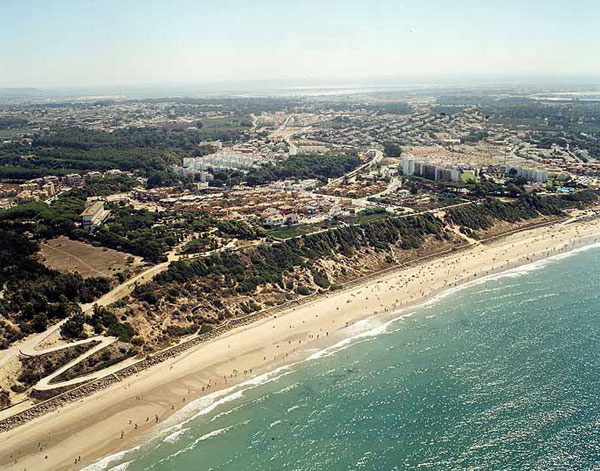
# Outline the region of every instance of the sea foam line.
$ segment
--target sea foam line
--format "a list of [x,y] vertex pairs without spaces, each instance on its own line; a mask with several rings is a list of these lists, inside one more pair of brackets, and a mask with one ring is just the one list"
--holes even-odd
[[[414,313],[411,313],[396,317],[384,323],[370,319],[366,319],[355,322],[352,326],[346,328],[344,332],[350,334],[350,337],[345,338],[331,346],[319,350],[307,357],[305,361],[310,361],[331,356],[349,347],[371,340],[371,338],[382,334],[388,333],[389,326],[394,323],[412,315]],[[400,310],[395,313],[397,315],[404,310]]]
[[191,443],[185,447],[166,457],[162,459],[158,462],[159,464],[164,462],[169,461],[174,458],[181,454],[185,453],[192,450],[200,443],[220,435],[224,434],[230,430],[241,426],[246,425],[251,421],[246,420],[239,423],[229,426],[214,430],[203,435],[196,439]]
[[[138,446],[122,451],[113,454],[105,457],[94,463],[83,468],[82,467],[82,471],[103,471],[108,468],[110,464],[123,458],[127,454],[131,452],[136,451],[142,447],[138,445]],[[128,464],[131,462],[127,462],[127,466]]]
[[[261,385],[276,381],[292,372],[292,367],[299,363],[292,363],[263,374],[234,386],[205,395],[190,403],[171,416],[163,423],[163,427],[145,443],[149,443],[156,439],[163,437],[163,442],[173,443],[183,435],[185,425],[201,416],[208,414],[221,405],[242,398],[246,392]],[[403,316],[397,317],[382,324],[378,323],[372,329],[373,321],[367,319],[356,322],[346,331],[353,332],[359,332],[329,347],[318,351],[304,360],[313,360],[334,354],[343,349],[362,342],[356,340],[370,338],[387,332],[389,325],[414,313],[408,313]],[[84,471],[104,471],[110,463],[122,459],[128,454],[138,450],[141,446],[135,447],[110,455],[91,465]]]
[[[182,430],[187,423],[201,416],[209,413],[219,406],[243,397],[245,392],[256,387],[276,380],[290,373],[291,365],[287,365],[228,388],[211,393],[191,402],[179,411],[172,415],[163,423],[163,427],[146,441],[145,445],[161,437],[169,443],[174,443],[182,434]],[[137,446],[109,455],[86,467],[82,471],[105,471],[111,463],[122,459],[129,454],[140,449],[142,445]]]
[[574,247],[564,252],[548,256],[532,262],[480,277],[467,282],[461,283],[454,287],[448,288],[437,294],[421,304],[420,306],[428,307],[447,297],[452,295],[462,290],[488,282],[506,278],[517,278],[541,269],[552,263],[568,258],[585,251],[600,248],[600,242],[596,242],[578,247]]
[[[188,422],[196,418],[209,413],[220,405],[241,398],[245,392],[259,385],[275,381],[291,372],[292,367],[298,363],[293,363],[276,369],[229,388],[206,395],[192,402],[178,412],[172,415],[165,423],[179,422],[159,432],[157,436],[174,436],[174,431],[182,429]],[[585,251],[600,248],[600,241],[573,248],[564,252],[549,256],[533,262],[481,277],[444,290],[422,303],[411,308],[428,307],[464,289],[491,281],[507,278],[516,278],[541,269],[555,261],[559,261]],[[361,326],[369,323],[368,319],[356,322],[350,330],[355,330],[358,325],[360,332],[333,345],[318,351],[306,358],[305,362],[330,356],[353,345],[360,344],[356,340],[365,339],[386,333],[390,324],[409,317],[413,315],[415,311],[395,317],[384,323],[367,330],[361,329]],[[141,448],[141,444],[134,447],[103,458],[95,463],[83,468],[83,471],[104,471],[110,463],[123,458],[128,454]],[[188,416],[192,411],[198,411],[180,423],[181,416]],[[406,309],[396,310],[396,315]],[[283,371],[285,373],[273,377]]]
[[127,469],[132,462],[133,461],[127,461],[109,469],[108,471],[123,471],[127,470]]
[[208,414],[221,405],[242,398],[246,392],[259,386],[265,384],[275,381],[291,373],[291,367],[294,365],[285,365],[274,370],[255,377],[233,386],[201,397],[190,403],[167,419],[160,430],[153,438],[157,438],[181,429],[188,423],[204,415]]

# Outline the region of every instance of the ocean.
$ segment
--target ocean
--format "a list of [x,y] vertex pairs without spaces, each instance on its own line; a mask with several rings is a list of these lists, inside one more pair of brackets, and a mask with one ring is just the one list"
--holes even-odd
[[142,446],[107,457],[86,469],[139,471],[144,470],[255,470],[585,470],[600,469],[600,247],[581,249],[484,279],[444,294],[412,310],[398,313],[393,320],[371,319],[354,325],[343,342],[313,354],[306,360],[194,402],[162,424],[162,428]]

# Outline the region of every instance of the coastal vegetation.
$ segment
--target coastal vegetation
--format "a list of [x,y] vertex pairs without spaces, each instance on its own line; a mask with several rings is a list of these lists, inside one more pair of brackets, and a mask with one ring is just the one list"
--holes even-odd
[[497,220],[513,223],[541,216],[559,216],[565,208],[597,200],[597,195],[590,191],[586,191],[562,197],[552,196],[539,197],[528,195],[522,197],[514,202],[508,203],[495,199],[490,198],[481,203],[452,208],[446,210],[446,221],[471,230],[482,230],[489,229]]
[[103,369],[118,363],[137,354],[138,350],[132,345],[121,342],[116,342],[92,354],[80,362],[53,378],[50,384],[66,381],[86,375]]
[[22,370],[18,380],[21,387],[29,387],[36,383],[42,378],[51,374],[60,368],[89,350],[99,344],[98,340],[93,340],[86,343],[72,346],[56,351],[29,357],[25,356],[20,359]]
[[[235,253],[218,253],[193,261],[179,260],[171,263],[168,270],[156,276],[154,282],[137,287],[134,294],[138,299],[153,303],[157,302],[156,291],[159,286],[194,281],[198,283],[206,294],[217,294],[221,296],[229,296],[254,293],[259,286],[270,284],[285,288],[285,276],[296,269],[309,267],[325,257],[334,257],[338,255],[350,257],[366,249],[378,251],[386,251],[394,244],[398,244],[403,249],[412,249],[420,247],[426,236],[432,235],[441,239],[450,237],[443,227],[442,221],[429,214],[405,218],[390,218],[335,228],[327,231],[304,235],[298,238],[288,239],[279,244],[257,246]],[[313,281],[322,288],[328,287],[330,283],[323,271],[312,269]]]
[[[253,312],[258,308],[275,305],[299,295],[304,296],[320,291],[330,290],[356,275],[354,268],[371,260],[370,270],[376,265],[383,267],[396,263],[398,257],[408,259],[427,243],[427,247],[449,248],[464,243],[450,230],[451,226],[458,226],[462,232],[478,239],[499,222],[512,224],[542,217],[557,217],[563,215],[566,208],[581,207],[597,200],[597,194],[588,190],[560,197],[525,195],[512,200],[490,198],[446,210],[444,220],[427,213],[414,216],[391,216],[384,211],[374,210],[359,217],[347,218],[343,224],[312,233],[306,233],[271,244],[265,243],[231,252],[220,252],[196,259],[173,261],[167,270],[157,275],[151,282],[137,287],[133,294],[133,305],[154,312],[177,312],[175,316],[168,316],[181,327],[165,329],[164,335],[173,336],[178,329],[188,333],[204,324],[218,324],[228,318]],[[329,261],[334,262],[335,268],[330,268]]]
[[78,309],[77,303],[88,303],[110,290],[110,279],[103,277],[91,277],[84,280],[79,273],[69,273],[52,270],[37,261],[35,257],[39,248],[38,243],[16,231],[3,228],[0,232],[2,243],[0,247],[0,283],[3,295],[0,299],[0,348],[5,348],[14,341],[30,333],[43,331],[52,323],[69,316]]
[[[303,297],[332,292],[384,270],[409,264],[512,230],[565,216],[566,209],[583,208],[597,199],[594,182],[577,171],[552,174],[547,184],[528,180],[515,168],[507,173],[497,156],[507,151],[507,141],[521,165],[539,168],[545,159],[563,159],[567,170],[597,155],[597,126],[593,104],[582,114],[578,104],[563,108],[521,101],[487,100],[470,109],[441,97],[439,114],[429,113],[422,104],[414,109],[400,100],[310,103],[303,100],[237,99],[187,99],[131,101],[132,111],[112,110],[108,119],[102,113],[74,128],[75,119],[54,121],[45,114],[51,107],[43,104],[28,116],[0,121],[3,139],[0,148],[0,178],[15,179],[113,169],[127,170],[127,177],[114,172],[88,174],[78,188],[68,189],[76,179],[36,181],[20,187],[13,181],[5,181],[3,207],[10,208],[0,211],[0,264],[0,349],[64,320],[56,335],[59,343],[102,336],[118,339],[54,380],[69,380],[140,354],[153,358],[156,351],[189,337],[245,322],[250,314],[301,302]],[[448,182],[400,175],[402,153],[427,157],[440,152],[465,165],[458,181]],[[263,164],[255,168],[222,168],[193,173],[177,167],[184,157],[202,156],[221,148],[264,155]],[[0,403],[5,403],[6,389],[20,394],[95,342],[64,351],[63,364],[51,355],[21,362],[16,381],[0,385]],[[106,298],[114,302],[82,312],[82,304],[91,304],[111,288],[147,268],[158,274],[149,282],[132,284],[133,292],[120,288]],[[83,231],[80,214],[93,198],[107,197],[104,206],[111,213],[90,232]],[[107,253],[118,250],[120,259],[100,267],[97,259],[81,259],[64,245],[64,241]],[[80,276],[74,264],[51,265],[40,245],[59,258],[73,255],[90,270]],[[378,147],[390,158],[365,166],[365,150]],[[333,183],[324,187],[307,182],[269,185],[274,182],[307,179]],[[88,115],[88,105],[70,104],[70,113]],[[111,108],[117,103],[106,100],[92,106]],[[287,144],[280,139],[283,127],[291,133]],[[290,156],[292,138],[300,153]],[[401,289],[395,302],[404,301]],[[147,266],[173,260],[158,267]]]
[[85,232],[76,224],[79,220],[79,215],[84,209],[87,196],[105,195],[108,190],[104,184],[100,186],[72,190],[49,205],[43,202],[31,202],[22,204],[0,212],[0,224],[18,231],[27,230],[36,239],[51,238],[61,235],[126,252],[143,257],[148,261],[157,262],[165,259],[165,252],[182,239],[181,233],[174,227],[169,227],[164,221],[172,218],[170,214],[163,214],[117,205],[110,206],[111,218],[93,233]]

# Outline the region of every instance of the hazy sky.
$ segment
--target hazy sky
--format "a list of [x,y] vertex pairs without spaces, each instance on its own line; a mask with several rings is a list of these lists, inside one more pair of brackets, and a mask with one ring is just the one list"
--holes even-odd
[[221,80],[322,79],[380,77],[400,77],[494,75],[600,75],[600,0],[277,0],[163,0],[64,0],[0,0],[0,86],[108,85],[171,82],[196,83]]

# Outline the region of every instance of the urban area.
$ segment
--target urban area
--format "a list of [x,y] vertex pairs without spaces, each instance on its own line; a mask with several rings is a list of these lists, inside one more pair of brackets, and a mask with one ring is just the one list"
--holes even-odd
[[484,242],[498,235],[553,221],[595,217],[600,180],[600,103],[593,95],[493,88],[488,90],[442,89],[399,92],[274,98],[218,98],[7,100],[0,106],[0,318],[0,347],[4,352],[0,372],[0,404],[5,418],[74,389],[120,375],[165,352],[181,352],[187,343],[233,325],[336,290],[365,277],[433,255]]

